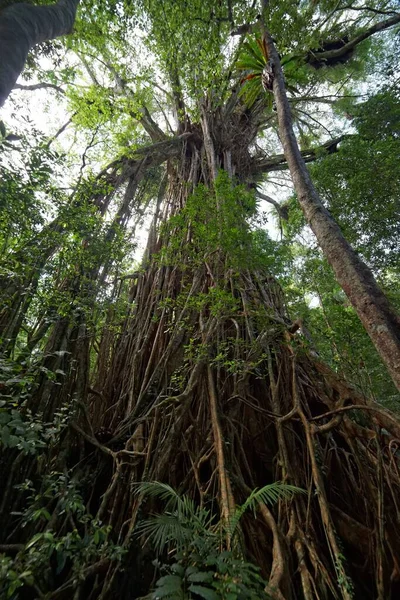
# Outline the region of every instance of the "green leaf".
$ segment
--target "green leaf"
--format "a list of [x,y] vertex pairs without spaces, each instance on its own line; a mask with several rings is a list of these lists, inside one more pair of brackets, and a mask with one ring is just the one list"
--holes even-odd
[[9,422],[12,418],[10,414],[7,412],[4,411],[0,412],[0,424],[5,424]]
[[183,577],[185,573],[185,569],[184,568],[181,564],[177,563],[174,563],[171,567],[171,569],[173,572],[174,573],[181,577]]
[[161,577],[157,582],[157,586],[162,586],[169,585],[170,587],[174,587],[178,590],[181,586],[182,580],[180,579],[182,578],[177,575],[168,575]]
[[61,573],[65,566],[67,558],[67,556],[64,552],[60,551],[57,551],[57,566],[56,573],[59,574]]
[[20,438],[14,435],[10,435],[9,439],[8,444],[10,448],[14,448],[17,447],[21,440],[20,439]]
[[182,582],[181,577],[173,575],[168,575],[159,579],[156,584],[157,588],[153,595],[155,599],[167,597],[178,599],[176,600],[183,598]]
[[26,544],[25,548],[26,550],[30,548],[36,544],[37,542],[43,538],[43,534],[42,533],[38,533],[33,536],[30,541]]
[[210,571],[204,572],[199,572],[190,574],[188,577],[189,582],[200,583],[210,583],[212,582],[214,577],[214,573]]
[[23,585],[22,581],[21,581],[17,579],[13,581],[8,585],[7,596],[7,598],[11,598],[16,590]]
[[3,428],[2,426],[1,433],[2,442],[6,448],[7,446],[8,448],[11,436],[11,435],[9,427],[6,424]]
[[219,600],[219,597],[217,593],[212,590],[208,588],[202,586],[196,585],[192,585],[190,586],[189,587],[189,591],[193,593],[198,595],[205,600]]

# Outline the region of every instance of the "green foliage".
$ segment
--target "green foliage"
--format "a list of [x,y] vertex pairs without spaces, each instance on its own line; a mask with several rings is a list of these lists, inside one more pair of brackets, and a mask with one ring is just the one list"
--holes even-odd
[[31,570],[22,570],[16,571],[14,568],[14,561],[9,557],[4,554],[0,554],[0,591],[5,599],[16,598],[15,593],[18,589],[26,586],[30,587],[34,585],[34,578]]
[[256,202],[254,194],[241,185],[233,185],[226,172],[220,171],[213,190],[200,184],[188,199],[183,209],[176,215],[172,217],[164,227],[163,232],[168,241],[161,253],[160,259],[163,264],[179,264],[183,267],[202,264],[204,260],[218,250],[225,253],[228,267],[235,269],[250,265],[255,268],[266,267],[274,261],[265,251],[266,236],[261,234],[257,236],[252,230],[249,223],[256,210]]
[[[229,4],[213,2],[209,0],[194,0],[178,3],[173,0],[166,0],[161,4],[154,0],[142,0],[138,4],[141,13],[142,25],[147,34],[146,43],[150,50],[156,54],[158,65],[163,71],[170,82],[174,91],[182,90],[188,112],[193,115],[198,114],[198,103],[203,96],[205,90],[211,90],[214,105],[222,104],[221,92],[226,86],[224,79],[226,75],[226,66],[232,53],[227,44],[232,26],[231,17],[237,24],[254,21],[259,8],[237,0],[232,0]],[[143,18],[143,8],[146,14]]]
[[339,152],[322,158],[312,169],[314,179],[331,211],[342,227],[347,238],[380,275],[384,276],[388,269],[397,275],[400,262],[400,249],[397,223],[400,217],[400,173],[398,157],[400,153],[400,96],[398,90],[388,90],[371,97],[368,101],[353,108],[354,124],[358,132],[342,142]]
[[44,215],[46,203],[51,201],[56,203],[63,198],[63,194],[55,184],[54,175],[58,169],[62,156],[48,148],[42,135],[37,130],[33,130],[34,141],[24,136],[18,136],[19,140],[12,144],[13,152],[10,148],[6,151],[0,153],[0,172],[1,176],[0,197],[0,246],[2,254],[14,249],[19,244],[33,231],[38,231],[45,221]]
[[253,490],[243,504],[237,507],[235,512],[232,517],[228,526],[228,530],[231,537],[233,538],[236,533],[241,518],[247,510],[251,510],[255,514],[259,504],[261,503],[271,505],[276,504],[280,499],[287,500],[292,498],[294,494],[301,493],[305,493],[304,490],[292,485],[275,482],[275,483],[267,485],[262,488]]
[[206,553],[198,552],[179,554],[175,556],[176,562],[169,566],[164,566],[160,569],[166,573],[156,581],[156,589],[151,597],[155,600],[159,598],[166,598],[188,600],[192,599],[217,600],[267,600],[271,596],[264,590],[268,585],[259,574],[259,569],[253,565],[241,559],[237,559],[231,551],[218,552],[211,550]]
[[[348,100],[341,106],[357,131],[342,141],[337,152],[322,156],[310,168],[313,178],[327,206],[339,223],[346,237],[372,268],[388,296],[395,306],[400,307],[400,251],[398,231],[400,186],[399,156],[400,106],[398,88],[390,87],[372,96],[366,101],[355,104],[353,99]],[[288,243],[292,242],[293,260],[289,278],[283,281],[289,306],[293,316],[303,318],[311,334],[314,347],[326,362],[357,385],[362,391],[395,410],[399,411],[399,396],[388,377],[380,359],[357,317],[336,282],[332,271],[313,244],[306,232],[304,217],[294,196],[288,201],[289,221],[283,224]]]
[[[257,100],[262,99],[264,105],[267,111],[271,111],[273,107],[273,94],[264,92],[261,82],[263,70],[269,60],[266,46],[264,41],[258,37],[250,38],[244,43],[238,60],[236,64],[236,68],[242,76],[241,82],[242,86],[240,92],[246,105],[251,108]],[[295,55],[289,55],[282,59],[282,65],[288,64],[288,68],[285,69],[286,81],[286,87],[289,92],[298,91],[294,85],[297,83],[305,83],[304,76],[302,79],[301,62],[297,61]]]
[[[145,106],[156,124],[175,138],[184,132],[181,159],[164,158],[171,181],[179,171],[179,201],[186,198],[184,166],[198,153],[206,182],[208,166],[201,150],[200,108],[206,97],[218,160],[226,149],[219,128],[231,127],[230,117],[240,115],[249,123],[249,137],[235,133],[235,144],[245,149],[246,165],[233,156],[238,182],[261,183],[266,174],[256,172],[258,158],[279,153],[271,94],[261,95],[260,76],[268,57],[257,38],[230,37],[232,28],[256,21],[260,3],[229,1],[87,0],[77,20],[74,35],[42,45],[31,54],[24,78],[64,86],[69,110],[75,113],[62,146],[75,143],[66,156],[53,151],[60,139],[46,140],[27,118],[24,123],[26,136],[5,120],[0,122],[0,252],[0,323],[5,332],[0,342],[6,350],[0,366],[0,441],[5,457],[17,455],[35,475],[20,486],[22,512],[12,513],[12,533],[27,541],[14,559],[2,555],[0,562],[0,596],[7,598],[53,596],[61,578],[64,596],[75,596],[89,566],[105,559],[120,562],[123,552],[109,527],[89,513],[86,489],[98,475],[89,481],[79,481],[82,464],[89,470],[97,448],[82,460],[72,475],[68,470],[74,445],[66,433],[70,419],[78,414],[77,383],[83,371],[82,398],[98,374],[105,378],[115,340],[135,311],[123,273],[132,271],[132,223],[152,199],[164,200],[161,182],[165,165],[148,168],[151,157],[136,151],[150,140],[141,123]],[[333,0],[309,1],[271,0],[266,18],[280,53],[295,120],[299,114],[300,88],[306,96],[329,95],[332,111],[324,114],[322,128],[314,127],[319,114],[307,103],[302,114],[307,126],[301,142],[318,142],[321,128],[333,134],[343,127],[343,115],[357,134],[343,141],[337,153],[319,156],[312,173],[324,198],[350,240],[373,267],[395,303],[400,305],[398,249],[399,149],[399,94],[395,86],[382,90],[382,81],[398,75],[396,40],[393,35],[393,57],[384,62],[382,46],[365,40],[343,64],[310,66],[306,59],[323,48],[324,42],[358,34],[365,27],[385,17],[373,11],[392,7],[384,0],[372,0],[367,8],[358,1],[354,11]],[[293,197],[289,202],[290,216],[284,243],[274,242],[256,224],[257,205],[254,193],[220,172],[214,187],[199,185],[162,231],[164,245],[158,259],[160,265],[173,265],[190,283],[192,272],[212,260],[220,261],[222,275],[208,291],[188,297],[186,282],[178,296],[160,302],[152,324],[164,314],[167,335],[177,325],[176,316],[185,306],[191,317],[200,311],[218,320],[238,315],[241,307],[233,291],[224,286],[223,278],[230,269],[232,280],[245,268],[271,273],[284,283],[293,317],[303,316],[320,357],[370,395],[393,407],[397,396],[357,318],[311,240],[299,243],[305,224]],[[245,511],[256,510],[258,503],[289,499],[298,489],[277,484],[253,491],[226,523],[221,523],[215,506],[201,506],[164,484],[147,483],[138,488],[141,494],[166,508],[137,527],[142,540],[149,537],[163,562],[153,598],[260,599],[268,597],[258,569],[245,560],[239,526]],[[212,366],[228,374],[259,373],[265,354],[245,362],[242,341],[227,337],[206,344],[191,328],[193,320],[184,315],[178,325],[187,336],[181,363],[175,368],[167,394],[178,394],[185,386],[194,364],[205,357]],[[350,98],[336,99],[335,95],[354,96],[354,82],[373,73],[378,80],[380,93],[357,107]],[[258,330],[269,333],[268,315],[250,305],[249,314]],[[136,183],[146,170],[146,176],[123,213],[126,176]],[[54,420],[47,422],[39,411],[45,402],[56,407]],[[65,334],[54,340],[60,322],[66,322]],[[237,102],[237,69],[244,82]],[[337,574],[344,572],[341,559],[335,563]],[[54,120],[54,133],[62,125]],[[347,579],[338,582],[344,589]]]
[[[176,598],[188,599],[201,597],[207,600],[243,600],[247,599],[258,600],[269,597],[265,590],[267,583],[260,577],[258,568],[243,559],[240,550],[240,539],[238,535],[239,522],[245,512],[251,509],[255,514],[259,503],[273,504],[282,499],[289,500],[295,494],[304,491],[296,487],[280,483],[274,483],[253,491],[242,505],[237,507],[228,524],[218,521],[209,509],[200,507],[186,495],[180,495],[170,485],[159,482],[143,482],[136,485],[137,492],[148,498],[159,499],[165,503],[164,511],[140,523],[136,530],[137,534],[150,540],[159,556],[165,555],[166,549],[173,558],[172,562],[163,565],[156,561],[156,565],[166,574],[157,580],[153,598]],[[235,550],[223,550],[223,539],[227,534]]]
[[[400,410],[400,398],[382,363],[380,358],[365,331],[354,310],[349,304],[345,295],[336,282],[332,270],[318,252],[297,244],[296,273],[287,286],[285,292],[291,314],[297,318],[302,318],[311,335],[313,350],[318,352],[320,359],[330,365],[332,369],[351,381],[367,396],[374,397],[378,401],[396,412]],[[398,292],[392,294],[395,299],[399,299]]]
[[[28,494],[26,500],[27,506],[21,517],[25,526],[28,527],[34,524],[38,532],[34,534],[17,554],[13,560],[1,553],[0,558],[0,597],[5,598],[18,598],[13,594],[22,587],[25,592],[35,590],[40,592],[53,586],[57,578],[66,569],[71,571],[71,584],[84,578],[85,564],[101,559],[121,560],[124,553],[123,549],[112,541],[110,528],[94,518],[88,513],[77,481],[65,473],[52,472],[50,476],[44,478],[40,490],[36,491],[33,483],[28,480],[20,486],[22,492]],[[74,523],[74,529],[59,534],[50,527],[54,521],[52,513],[54,509],[58,516],[64,516],[66,522]]]
[[73,411],[73,405],[57,410],[52,423],[44,423],[41,414],[33,415],[30,409],[24,406],[25,402],[30,396],[32,387],[37,371],[45,373],[48,378],[56,380],[60,375],[65,375],[60,369],[53,373],[48,371],[41,363],[34,365],[21,365],[9,359],[0,359],[0,447],[7,448],[16,448],[24,454],[39,455],[48,445],[56,440],[61,432],[67,425]]
[[242,96],[246,105],[251,108],[258,99],[262,96],[267,110],[272,111],[273,98],[272,94],[266,94],[262,88],[261,82],[263,70],[268,61],[268,56],[265,44],[260,38],[250,38],[244,44],[239,59],[236,64],[237,71],[242,74],[240,95]]
[[151,498],[159,498],[166,502],[165,511],[141,523],[137,529],[137,533],[148,537],[152,542],[158,554],[162,554],[166,548],[176,551],[182,551],[192,540],[193,536],[199,535],[207,539],[211,546],[218,542],[218,534],[212,530],[212,517],[210,511],[200,508],[187,495],[181,496],[167,484],[159,482],[144,482],[137,485],[137,492]]

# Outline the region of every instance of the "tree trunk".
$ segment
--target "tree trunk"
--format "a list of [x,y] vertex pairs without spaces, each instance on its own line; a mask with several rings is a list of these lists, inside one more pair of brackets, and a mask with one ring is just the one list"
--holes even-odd
[[4,104],[23,69],[29,52],[37,44],[64,35],[71,33],[75,19],[76,11],[80,0],[59,0],[55,5],[45,6],[33,6],[29,4],[21,3],[13,4],[0,12],[0,108]]
[[332,267],[338,282],[348,297],[387,368],[396,386],[400,391],[400,319],[377,284],[371,271],[355,252],[344,237],[339,227],[324,205],[311,179],[304,160],[300,152],[293,129],[290,108],[286,93],[284,79],[279,57],[271,36],[264,28],[264,35],[274,72],[273,91],[277,109],[280,138],[301,208],[326,258]]

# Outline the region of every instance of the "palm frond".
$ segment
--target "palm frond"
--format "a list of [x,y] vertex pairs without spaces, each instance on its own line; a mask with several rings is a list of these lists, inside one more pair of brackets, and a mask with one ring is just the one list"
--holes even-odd
[[144,536],[152,542],[157,554],[161,554],[166,549],[172,547],[178,551],[185,547],[189,543],[193,537],[193,529],[182,521],[177,513],[162,513],[145,520],[138,524],[135,531],[137,535]]
[[178,504],[181,500],[181,497],[176,490],[175,490],[170,486],[168,484],[156,481],[151,482],[141,482],[134,485],[136,489],[136,493],[139,493],[151,498],[159,498],[167,503],[166,507],[170,510],[175,510]]
[[233,536],[240,520],[244,513],[249,509],[255,511],[259,503],[263,503],[271,505],[282,499],[289,500],[295,493],[306,493],[303,489],[291,485],[278,482],[274,482],[274,483],[267,485],[262,488],[253,490],[243,504],[237,508],[229,523],[229,533],[231,537]]
[[198,535],[205,536],[214,535],[212,529],[212,516],[209,510],[196,506],[195,502],[187,495],[181,495],[168,484],[155,481],[138,483],[135,487],[137,492],[149,497],[158,498],[166,502],[164,513],[154,516],[142,522],[137,526],[136,531],[139,535],[146,535],[152,542],[160,554],[167,545],[179,549],[190,542]]

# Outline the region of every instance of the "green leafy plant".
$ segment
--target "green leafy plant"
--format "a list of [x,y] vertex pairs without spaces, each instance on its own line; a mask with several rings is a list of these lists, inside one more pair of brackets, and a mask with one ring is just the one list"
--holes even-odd
[[[267,47],[265,41],[258,37],[250,38],[244,43],[242,51],[236,64],[236,68],[240,73],[244,73],[241,80],[242,87],[240,93],[246,105],[250,108],[254,105],[257,100],[262,96],[264,104],[267,110],[272,110],[273,106],[273,94],[263,92],[263,74],[269,62]],[[296,70],[287,69],[286,78],[293,80],[298,70],[298,66],[296,62]],[[286,87],[289,92],[299,92],[291,81],[286,82]],[[287,57],[282,59],[282,65],[292,62],[293,56],[288,55]]]
[[[250,107],[256,102],[262,91],[262,76],[264,69],[268,62],[268,54],[265,42],[259,38],[248,38],[243,47],[243,50],[236,65],[238,71],[247,73],[242,77],[241,84],[242,82],[241,94],[247,106]],[[267,94],[266,99],[270,111],[272,108],[272,94]]]
[[[137,485],[137,492],[146,497],[165,501],[165,510],[140,523],[136,532],[151,541],[158,556],[162,556],[167,549],[174,561],[165,565],[155,560],[155,564],[165,574],[157,580],[152,599],[165,598],[183,599],[200,598],[207,600],[241,600],[248,599],[259,600],[268,598],[265,588],[269,585],[260,576],[258,568],[244,559],[240,546],[239,527],[240,520],[246,511],[251,510],[255,513],[260,503],[272,504],[281,499],[289,500],[294,494],[304,491],[297,487],[277,482],[252,491],[244,503],[236,508],[228,524],[219,521],[210,510],[199,506],[186,495],[181,495],[169,485],[161,482],[143,482]],[[231,541],[231,549],[224,548],[225,533]]]
[[[42,529],[29,538],[13,559],[0,554],[0,597],[15,599],[20,588],[30,592],[36,591],[37,597],[43,597],[42,590],[47,589],[65,569],[71,569],[71,581],[64,583],[65,587],[72,587],[84,578],[85,563],[106,558],[111,560],[120,561],[125,551],[122,547],[114,543],[111,538],[111,528],[90,514],[87,510],[77,482],[67,474],[55,472],[44,481],[43,489],[36,491],[32,481],[27,480],[19,486],[22,492],[28,493],[25,512],[13,514],[20,517],[25,527],[35,524],[36,529]],[[73,529],[57,533],[53,528],[55,521],[54,514],[73,524]]]

